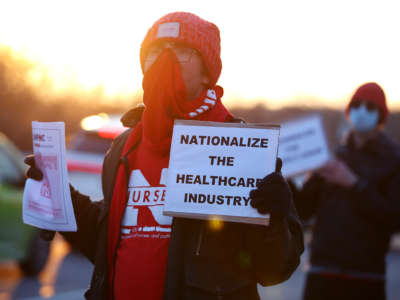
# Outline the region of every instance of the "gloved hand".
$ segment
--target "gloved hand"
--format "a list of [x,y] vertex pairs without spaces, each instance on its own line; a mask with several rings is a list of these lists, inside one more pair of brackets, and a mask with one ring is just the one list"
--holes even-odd
[[261,214],[266,214],[268,213],[272,216],[270,217],[275,219],[284,217],[288,215],[289,211],[290,202],[292,198],[291,190],[288,184],[284,178],[281,173],[282,164],[282,160],[279,158],[277,158],[276,168],[275,172],[272,173],[265,177],[261,182],[257,184],[257,189],[250,191],[250,196],[251,200],[250,205],[254,208]]
[[[42,171],[38,168],[36,167],[34,154],[29,154],[31,155],[27,155],[24,159],[24,163],[28,165],[29,166],[25,174],[27,178],[30,178],[39,181],[43,179],[43,175]],[[54,238],[55,233],[56,232],[42,229],[40,231],[40,236],[43,240],[50,241]]]
[[24,163],[28,165],[29,166],[25,174],[27,178],[30,178],[39,181],[43,179],[43,174],[41,170],[40,169],[36,167],[34,154],[31,154],[24,157]]

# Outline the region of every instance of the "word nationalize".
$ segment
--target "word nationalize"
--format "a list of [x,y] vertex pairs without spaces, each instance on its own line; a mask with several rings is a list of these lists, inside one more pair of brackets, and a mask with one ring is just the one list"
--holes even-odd
[[242,137],[220,136],[215,136],[193,135],[183,135],[183,133],[180,137],[180,144],[197,145],[225,146],[247,147],[254,148],[268,148],[268,144],[269,138],[262,138],[250,137],[246,138]]

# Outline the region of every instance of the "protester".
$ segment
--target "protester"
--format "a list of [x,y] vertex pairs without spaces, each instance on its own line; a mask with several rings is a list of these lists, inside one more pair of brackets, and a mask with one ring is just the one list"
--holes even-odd
[[347,107],[345,113],[351,125],[351,129],[343,144],[338,146],[334,158],[313,174],[300,191],[294,192],[295,204],[301,218],[307,220],[315,216],[310,254],[310,265],[303,296],[304,300],[325,299],[385,299],[385,256],[388,251],[391,234],[400,228],[400,148],[391,141],[382,131],[388,116],[385,93],[377,83],[366,83],[356,90]]
[[[130,111],[121,118],[125,125],[132,127],[115,140],[104,161],[102,175],[104,201],[94,202],[71,187],[71,195],[78,226],[77,233],[64,233],[65,237],[85,254],[95,265],[90,288],[86,294],[87,299],[258,299],[257,284],[272,285],[286,280],[298,266],[303,247],[302,228],[295,211],[289,186],[280,173],[281,164],[279,160],[276,172],[269,174],[251,193],[251,205],[263,214],[271,213],[271,225],[265,226],[226,222],[216,229],[207,221],[163,216],[159,206],[149,205],[133,206],[130,199],[152,189],[165,190],[165,176],[168,165],[173,123],[175,118],[224,122],[239,122],[224,106],[221,101],[223,89],[216,85],[221,69],[219,28],[191,13],[178,12],[165,15],[150,28],[141,45],[140,58],[143,74],[144,106]],[[41,171],[34,167],[34,156],[25,160],[31,166],[27,175],[34,178]]]

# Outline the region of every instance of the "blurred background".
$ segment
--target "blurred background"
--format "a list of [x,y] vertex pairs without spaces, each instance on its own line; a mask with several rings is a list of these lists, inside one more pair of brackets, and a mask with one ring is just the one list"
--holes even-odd
[[[34,1],[0,1],[0,208],[2,232],[0,236],[0,299],[83,299],[83,292],[89,281],[92,267],[58,236],[52,244],[41,243],[35,230],[22,225],[20,213],[24,174],[23,155],[32,152],[31,121],[64,121],[66,125],[70,177],[82,191],[92,195],[95,201],[101,198],[98,183],[102,159],[111,139],[123,129],[117,120],[121,114],[141,102],[141,73],[139,55],[141,41],[154,21],[166,13],[173,11],[190,11],[216,24],[221,32],[223,68],[219,83],[225,89],[224,104],[237,116],[249,122],[279,123],[313,113],[321,114],[330,148],[339,143],[347,128],[343,111],[354,90],[365,82],[376,81],[386,92],[390,114],[385,131],[396,141],[400,143],[400,86],[399,81],[400,59],[400,41],[397,37],[400,23],[396,1],[341,0],[335,1],[306,0],[254,1],[153,1]],[[301,267],[286,284],[260,290],[265,299],[300,299],[308,252],[305,252]],[[398,243],[393,239],[392,250],[388,257],[389,275],[389,299],[397,299],[400,295]]]

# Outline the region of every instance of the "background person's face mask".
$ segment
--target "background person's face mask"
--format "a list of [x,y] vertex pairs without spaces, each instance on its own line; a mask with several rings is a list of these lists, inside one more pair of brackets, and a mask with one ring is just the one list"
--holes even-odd
[[369,109],[365,103],[360,103],[357,105],[351,107],[349,114],[350,121],[354,129],[358,131],[363,132],[369,131],[375,129],[378,123],[379,117],[379,113],[378,109]]

